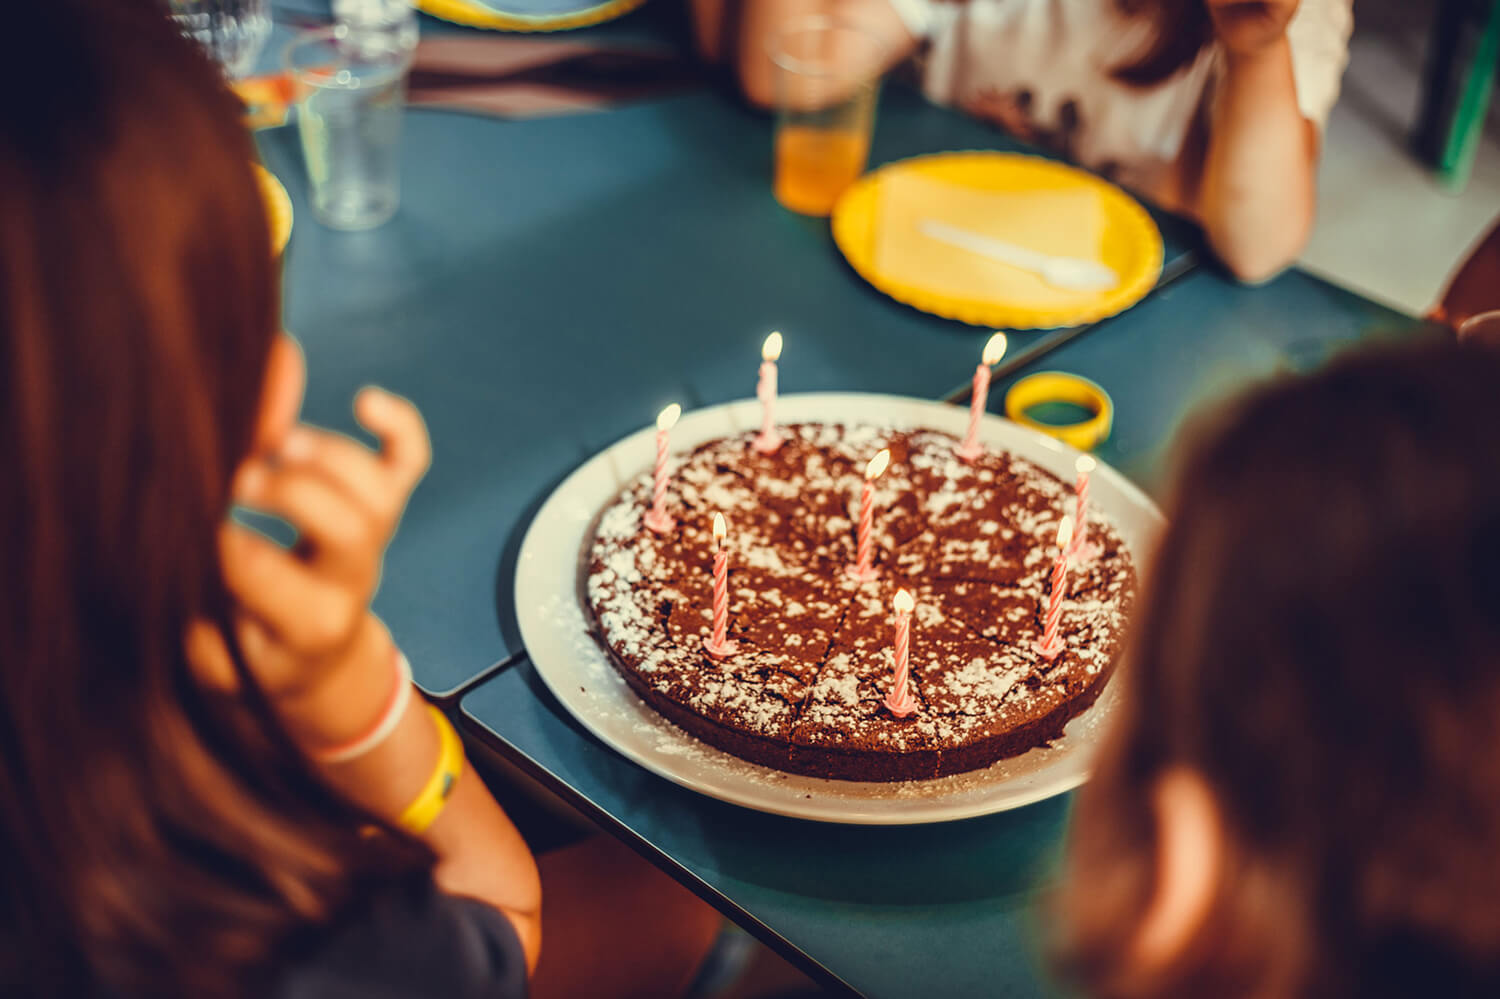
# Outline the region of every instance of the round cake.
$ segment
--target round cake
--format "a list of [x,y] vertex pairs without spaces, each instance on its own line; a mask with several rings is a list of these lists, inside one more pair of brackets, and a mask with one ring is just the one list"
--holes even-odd
[[[936,431],[802,423],[780,428],[785,442],[770,456],[754,450],[750,433],[697,446],[673,471],[667,508],[677,524],[662,536],[641,526],[653,492],[649,473],[629,485],[601,511],[582,553],[581,590],[596,636],[633,690],[664,717],[707,743],[759,764],[795,773],[850,780],[885,781],[931,778],[973,770],[1049,742],[1098,696],[1113,668],[1136,589],[1133,559],[1113,525],[1091,510],[1086,535],[1099,554],[1072,569],[1059,629],[1067,648],[1051,660],[1039,654],[1059,520],[1075,511],[1072,487],[1034,464],[1009,453],[989,451],[970,465],[954,457],[957,439]],[[716,660],[703,647],[712,625],[713,514],[728,520],[728,634],[738,652]],[[877,579],[859,584],[845,570],[855,559],[859,496],[867,463],[882,447],[891,451],[890,469],[875,482],[872,540]],[[900,588],[911,594],[910,679],[916,712],[899,718],[883,705],[894,679],[894,595]]]

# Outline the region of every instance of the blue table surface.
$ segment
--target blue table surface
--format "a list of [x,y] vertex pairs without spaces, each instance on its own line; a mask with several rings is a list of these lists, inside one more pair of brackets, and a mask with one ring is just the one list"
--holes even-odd
[[[705,92],[602,113],[515,122],[432,110],[407,113],[402,146],[402,206],[390,224],[364,233],[331,232],[312,219],[295,128],[272,129],[258,135],[263,158],[291,194],[297,221],[285,258],[285,321],[306,348],[310,369],[306,417],[351,432],[349,399],[362,384],[379,383],[414,398],[430,422],[435,460],[391,550],[376,607],[406,648],[422,688],[448,694],[519,649],[510,590],[515,554],[531,513],[555,484],[582,460],[648,422],[670,400],[690,408],[752,395],[760,341],[773,328],[787,336],[781,390],[861,390],[937,398],[969,377],[987,332],[896,305],[856,277],[833,246],[826,221],[795,216],[776,206],[770,194],[770,122],[716,93]],[[876,163],[943,149],[1016,147],[999,132],[893,86],[883,99],[872,155]],[[1192,227],[1162,216],[1171,259],[1191,253],[1197,239]],[[1018,346],[1045,334],[1017,334]]]
[[[1066,816],[1067,795],[1015,812],[956,823],[897,829],[831,826],[764,815],[702,797],[646,772],[585,733],[548,693],[531,663],[523,659],[467,694],[460,703],[471,730],[816,974],[870,996],[963,995],[1032,996],[1053,992],[1039,969],[1035,899],[1044,892]],[[1170,443],[1193,413],[1261,377],[1311,369],[1351,344],[1412,336],[1419,323],[1295,270],[1260,288],[1241,287],[1204,268],[1170,286],[1111,323],[1070,342],[1045,359],[1045,368],[1079,373],[1104,385],[1118,406],[1114,434],[1097,453],[1158,496],[1167,485]],[[997,407],[1006,382],[990,397]]]

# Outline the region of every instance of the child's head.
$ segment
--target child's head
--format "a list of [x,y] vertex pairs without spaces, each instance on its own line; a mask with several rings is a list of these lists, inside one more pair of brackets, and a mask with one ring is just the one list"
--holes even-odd
[[175,29],[156,0],[50,0],[9,6],[0,39],[0,326],[0,570],[7,579],[0,614],[0,914],[0,991],[66,993],[92,982],[128,988],[153,967],[148,991],[222,995],[252,984],[238,976],[292,927],[329,911],[362,847],[349,809],[318,794],[314,780],[258,703],[201,689],[185,657],[183,635],[192,619],[224,623],[230,614],[216,549],[235,470],[250,451],[295,417],[300,384],[295,352],[277,344],[278,298],[266,214],[251,170],[255,149],[218,69]]
[[1277,384],[1241,403],[1186,460],[1138,625],[1119,714],[1093,780],[1079,797],[1062,902],[1062,964],[1098,995],[1500,995],[1500,477],[1500,354],[1442,344],[1350,357],[1321,374]]

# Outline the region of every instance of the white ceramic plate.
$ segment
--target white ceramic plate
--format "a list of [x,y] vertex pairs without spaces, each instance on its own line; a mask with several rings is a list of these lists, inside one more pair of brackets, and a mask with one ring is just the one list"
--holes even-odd
[[[848,782],[789,774],[743,761],[697,740],[660,717],[631,691],[590,633],[578,595],[579,556],[592,521],[603,506],[652,463],[655,427],[649,426],[601,452],[569,476],[543,504],[522,542],[516,575],[517,613],[525,650],[552,693],[593,735],[648,770],[700,793],[762,811],[813,820],[855,824],[911,824],[958,820],[1018,807],[1073,789],[1085,780],[1103,722],[1115,702],[1115,684],[1108,685],[1096,703],[1067,726],[1061,740],[982,770],[933,780],[892,783]],[[876,424],[900,429],[931,428],[962,436],[967,426],[968,408],[895,396],[825,393],[782,396],[776,409],[779,420]],[[1116,524],[1140,567],[1164,521],[1154,502],[1117,472],[1101,464],[1091,480],[1091,500]],[[988,445],[1013,451],[1071,482],[1077,451],[1043,434],[996,417],[985,416],[982,438]],[[682,453],[707,440],[756,429],[759,425],[760,403],[748,399],[685,414],[671,436],[674,452]]]

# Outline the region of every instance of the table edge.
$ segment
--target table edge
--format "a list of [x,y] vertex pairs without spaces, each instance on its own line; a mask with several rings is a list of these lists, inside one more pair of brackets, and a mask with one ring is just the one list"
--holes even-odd
[[[482,681],[476,680],[457,700],[456,709],[462,731],[540,783],[607,833],[613,836],[737,924],[822,986],[838,994],[856,996],[862,995],[847,982],[748,911],[549,770],[471,713],[463,702]],[[515,668],[526,656],[522,653],[486,671],[484,681]],[[613,750],[599,744],[592,735],[585,735],[585,739],[603,751],[613,754]]]

